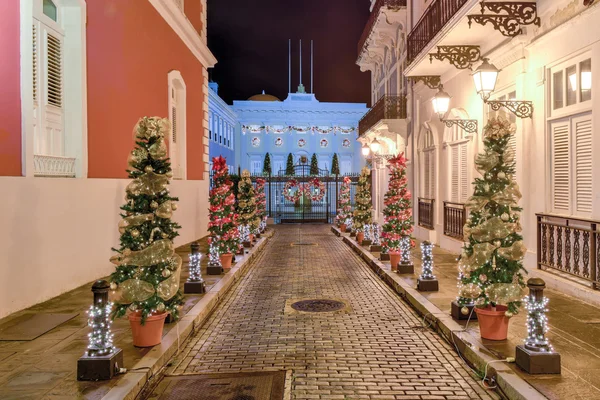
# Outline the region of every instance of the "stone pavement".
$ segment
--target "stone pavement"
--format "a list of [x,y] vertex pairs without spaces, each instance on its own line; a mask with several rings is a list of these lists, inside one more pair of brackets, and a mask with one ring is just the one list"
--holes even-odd
[[[292,370],[292,398],[297,399],[485,399],[496,398],[494,394],[484,390],[449,345],[436,334],[422,327],[421,321],[409,307],[374,275],[359,257],[330,232],[328,225],[280,225],[275,228],[275,235],[256,259],[248,274],[235,285],[202,328],[197,331],[165,373],[169,375],[285,370]],[[347,304],[347,309],[333,313],[300,313],[289,307],[293,301],[316,298],[341,300]]]
[[[79,313],[76,317],[31,341],[0,341],[0,399],[5,400],[51,400],[100,399],[124,377],[119,376],[109,381],[93,382],[77,382],[76,377],[77,360],[87,348],[87,335],[89,331],[86,312],[92,303],[91,282],[57,297],[6,317],[0,320],[0,327],[10,325],[12,320],[26,314],[45,313]],[[124,350],[124,366],[130,368],[149,352],[150,348],[135,348],[132,343],[129,321],[119,318],[113,325],[116,346]],[[184,316],[204,295],[186,295],[182,312]],[[207,257],[203,257],[202,266],[208,291],[224,276],[209,276],[205,274]],[[186,263],[190,249],[188,245],[177,248],[178,253]],[[206,253],[208,246],[205,240],[200,241],[202,253]],[[175,328],[175,324],[165,324],[164,334]],[[187,278],[187,268],[183,268],[182,285]]]

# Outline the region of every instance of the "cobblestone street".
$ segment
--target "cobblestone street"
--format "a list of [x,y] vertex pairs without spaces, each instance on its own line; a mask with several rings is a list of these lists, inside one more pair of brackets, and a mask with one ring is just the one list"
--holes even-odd
[[[353,251],[330,232],[328,225],[280,225],[275,227],[275,234],[246,276],[233,287],[208,321],[191,339],[166,373],[172,375],[292,370],[292,399],[486,399],[491,398],[469,374],[468,368],[450,347],[436,334],[423,328],[420,319],[401,299],[385,286]],[[338,300],[346,303],[346,309],[331,313],[301,313],[292,309],[289,304],[297,300],[318,298]]]

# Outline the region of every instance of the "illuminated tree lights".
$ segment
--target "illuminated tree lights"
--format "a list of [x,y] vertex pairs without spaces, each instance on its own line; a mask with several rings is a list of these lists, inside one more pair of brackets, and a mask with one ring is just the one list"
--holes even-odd
[[372,223],[372,204],[370,187],[371,187],[370,181],[371,177],[369,168],[365,167],[361,171],[358,182],[357,192],[355,198],[355,209],[353,215],[353,221],[354,229],[358,232],[363,232],[365,225]]
[[88,349],[87,353],[90,357],[101,356],[105,356],[109,354],[113,351],[113,339],[114,335],[111,331],[112,322],[110,316],[113,306],[113,302],[107,302],[104,304],[96,304],[92,305],[87,313],[88,315],[88,325],[91,329],[91,331],[88,335]]
[[261,218],[258,214],[256,193],[250,178],[250,174],[248,170],[244,170],[242,173],[242,177],[238,184],[238,201],[237,205],[238,215],[238,221],[240,225],[244,227],[242,241],[245,242],[250,242],[249,234],[257,231]]
[[420,291],[439,291],[439,286],[438,282],[436,278],[433,274],[433,253],[432,255],[433,244],[428,241],[421,242],[422,260],[422,271],[417,281],[417,289]]
[[532,350],[553,352],[553,349],[545,335],[549,331],[547,326],[548,320],[546,314],[547,310],[548,298],[544,297],[538,301],[531,294],[525,298],[525,308],[527,312],[527,327],[528,335],[525,341],[526,347]]
[[347,221],[352,216],[351,205],[351,200],[350,189],[351,179],[348,177],[344,177],[342,184],[340,188],[338,200],[338,208],[337,212],[336,221],[339,225],[346,225],[346,230],[350,230],[348,226]]
[[377,223],[373,223],[372,226],[371,234],[372,238],[372,244],[375,246],[380,246],[381,244],[381,228]]
[[238,215],[235,210],[235,196],[233,193],[233,183],[230,178],[228,169],[225,158],[216,156],[213,160],[213,184],[209,194],[209,221],[208,228],[210,236],[209,241],[212,246],[217,248],[219,254],[235,253],[239,246],[238,221]]

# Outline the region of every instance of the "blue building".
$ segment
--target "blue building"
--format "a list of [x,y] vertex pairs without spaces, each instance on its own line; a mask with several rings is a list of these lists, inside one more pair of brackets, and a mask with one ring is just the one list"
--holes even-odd
[[333,154],[338,153],[341,174],[359,172],[366,162],[361,153],[361,144],[356,141],[358,132],[358,122],[368,110],[365,103],[343,103],[321,102],[317,100],[314,94],[305,93],[302,86],[297,93],[290,93],[284,102],[274,96],[263,93],[251,97],[245,101],[234,101],[233,108],[239,119],[240,127],[239,140],[235,147],[241,169],[247,169],[253,174],[262,172],[265,154],[270,153],[271,158],[272,174],[276,175],[286,167],[287,158],[289,153],[293,154],[295,164],[311,159],[312,155],[316,153],[320,169],[331,171]]
[[218,96],[218,84],[214,82],[209,82],[209,150],[210,164],[212,169],[212,158],[222,156],[226,159],[231,173],[236,173],[237,169],[235,148],[237,144],[236,137],[240,130],[239,122],[236,112]]

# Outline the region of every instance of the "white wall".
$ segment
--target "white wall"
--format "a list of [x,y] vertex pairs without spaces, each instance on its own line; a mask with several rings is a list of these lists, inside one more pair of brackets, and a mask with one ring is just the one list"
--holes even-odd
[[[111,273],[115,266],[109,262],[111,247],[119,245],[118,225],[120,208],[124,202],[125,190],[128,180],[106,179],[79,179],[3,177],[1,183],[0,209],[7,211],[0,213],[0,279],[2,285],[0,292],[0,318],[58,295]],[[208,181],[173,181],[170,187],[172,195],[180,198],[174,218],[182,227],[174,244],[180,245],[205,236],[207,231]]]

